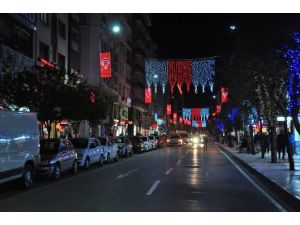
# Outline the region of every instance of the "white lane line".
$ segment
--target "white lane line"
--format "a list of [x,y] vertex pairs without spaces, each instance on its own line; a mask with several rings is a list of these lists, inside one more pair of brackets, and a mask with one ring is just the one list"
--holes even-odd
[[146,194],[147,195],[151,195],[159,185],[161,181],[160,180],[156,180]]
[[138,171],[138,169],[134,169],[128,172],[123,174],[119,174],[116,178],[117,179],[122,179],[122,178],[130,176],[131,174],[137,171]]
[[173,170],[173,168],[169,168],[165,173],[166,176],[170,174]]
[[180,165],[181,161],[180,159],[179,159],[176,164],[178,167]]
[[224,151],[220,149],[221,152],[234,166],[251,184],[259,191],[273,204],[274,204],[277,209],[282,212],[287,212],[287,210],[278,202],[274,199],[263,189],[247,174],[227,155]]

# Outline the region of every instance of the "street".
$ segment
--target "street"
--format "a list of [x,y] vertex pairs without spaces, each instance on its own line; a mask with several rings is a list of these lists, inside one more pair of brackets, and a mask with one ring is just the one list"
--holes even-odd
[[101,212],[107,211],[118,212],[165,212],[186,211],[190,212],[225,211],[249,211],[253,212],[274,211],[280,211],[280,205],[273,203],[241,173],[217,146],[209,145],[208,150],[204,151],[200,149],[195,150],[184,147],[165,147],[149,152],[135,155],[103,167],[94,166],[88,171],[81,170],[78,175],[65,174],[61,180],[55,182],[43,179],[35,183],[34,188],[25,191],[16,188],[11,184],[1,185],[0,190],[0,211],[34,211],[67,212],[78,211]]

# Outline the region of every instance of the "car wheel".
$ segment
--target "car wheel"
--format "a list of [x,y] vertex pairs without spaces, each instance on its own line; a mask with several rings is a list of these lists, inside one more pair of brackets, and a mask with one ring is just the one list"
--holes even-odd
[[100,165],[98,166],[103,166],[104,162],[103,157],[101,154],[98,164]]
[[52,178],[55,180],[59,180],[61,175],[61,171],[60,166],[61,165],[57,164],[54,166],[53,175],[52,173]]
[[119,155],[117,151],[116,156],[114,160],[115,160],[116,163],[119,159]]
[[21,183],[23,187],[27,189],[31,187],[33,183],[33,171],[32,167],[28,164],[26,164],[23,170],[22,180],[21,182],[23,183]]
[[84,169],[87,169],[85,170],[89,169],[90,165],[90,159],[88,158],[87,157],[84,163]]
[[77,160],[74,160],[72,168],[72,172],[73,174],[77,174],[78,170]]
[[107,164],[110,164],[111,160],[110,158],[110,154],[108,152],[107,157]]

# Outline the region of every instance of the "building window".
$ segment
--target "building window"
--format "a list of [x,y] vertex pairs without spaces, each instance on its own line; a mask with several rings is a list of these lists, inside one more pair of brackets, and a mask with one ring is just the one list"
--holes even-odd
[[59,53],[58,54],[58,64],[61,70],[65,70],[65,56]]
[[46,13],[41,13],[40,15],[40,19],[43,24],[48,25],[49,23],[49,15]]
[[32,37],[31,33],[24,29],[20,27],[16,26],[14,26],[13,33],[13,47],[18,51],[29,57],[32,57]]
[[48,60],[49,60],[49,46],[46,44],[40,41],[39,51],[39,55],[40,57],[45,59]]
[[63,38],[64,40],[66,37],[66,25],[60,20],[58,20],[58,32],[59,36]]

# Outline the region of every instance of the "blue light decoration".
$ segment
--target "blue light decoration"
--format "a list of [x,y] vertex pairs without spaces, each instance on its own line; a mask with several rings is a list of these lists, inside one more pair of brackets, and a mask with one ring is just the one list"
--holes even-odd
[[292,49],[286,49],[286,50],[284,55],[287,61],[289,74],[288,79],[287,89],[289,97],[289,102],[288,109],[290,113],[297,107],[298,102],[298,97],[300,93],[300,33],[296,32],[293,36],[296,47]]
[[204,129],[207,125],[206,121],[202,121],[202,126]]
[[238,109],[237,108],[233,108],[229,114],[228,116],[229,120],[233,123],[235,118],[238,114]]
[[222,121],[218,119],[216,121],[216,126],[219,131],[224,132],[224,125]]
[[209,59],[205,60],[196,60],[192,62],[192,80],[195,90],[196,95],[198,92],[198,85],[200,84],[202,87],[202,94],[203,92],[204,94],[206,85],[209,84],[211,92],[213,91],[213,87],[214,83],[213,82],[215,74],[215,59]]
[[183,119],[188,120],[192,119],[191,118],[191,109],[189,108],[183,108]]
[[201,108],[201,121],[204,122],[208,119],[209,115],[209,108]]
[[165,93],[165,88],[167,84],[168,80],[167,75],[167,61],[165,60],[153,59],[149,59],[145,61],[145,69],[146,83],[147,87],[151,87],[151,85],[154,85],[154,92],[157,93],[157,86],[160,84],[162,87],[162,92]]
[[198,121],[196,120],[192,120],[192,127],[198,127]]
[[158,115],[155,111],[154,116],[154,118],[157,123],[158,117]]

